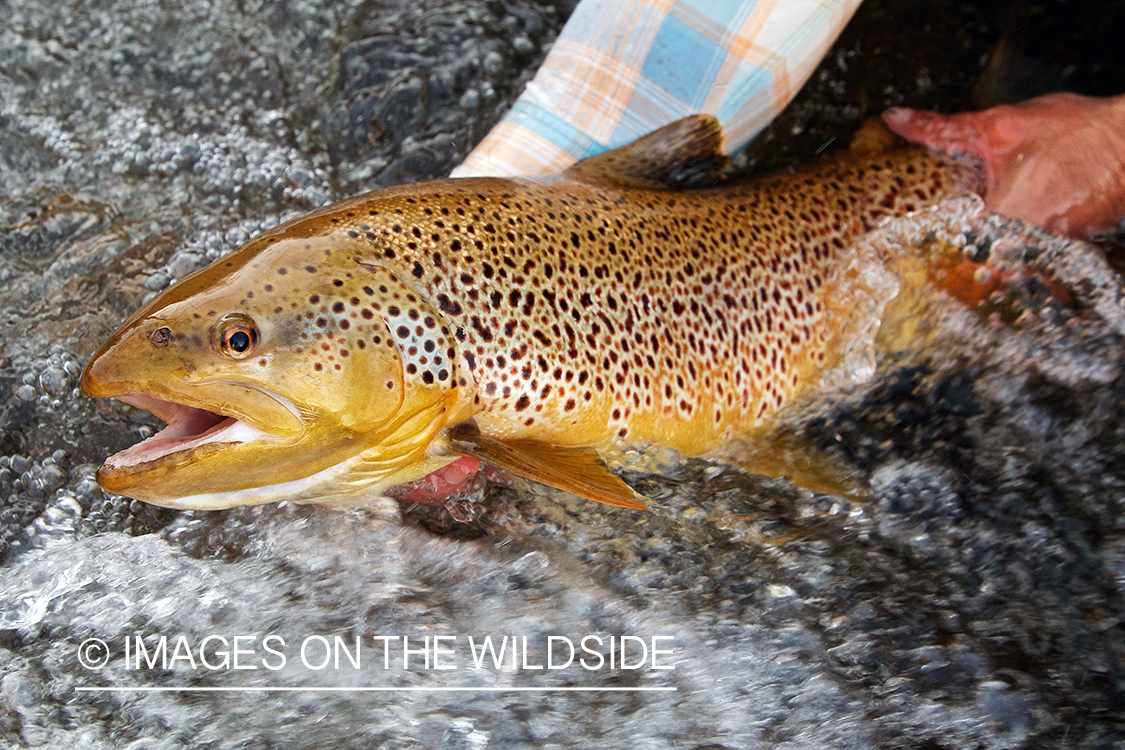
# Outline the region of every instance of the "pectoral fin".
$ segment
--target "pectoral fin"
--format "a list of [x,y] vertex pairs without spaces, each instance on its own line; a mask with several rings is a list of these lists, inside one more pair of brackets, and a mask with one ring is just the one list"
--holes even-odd
[[608,470],[596,452],[588,448],[563,447],[530,440],[505,440],[485,435],[472,423],[463,423],[447,429],[444,434],[452,451],[477,458],[511,474],[563,490],[587,499],[615,506],[642,510],[646,507],[639,501],[631,488]]
[[713,115],[694,115],[674,122],[620,148],[581,160],[566,171],[567,177],[579,181],[597,184],[653,188],[683,188],[689,186],[712,184],[719,180],[728,163],[723,147],[724,138],[721,124]]

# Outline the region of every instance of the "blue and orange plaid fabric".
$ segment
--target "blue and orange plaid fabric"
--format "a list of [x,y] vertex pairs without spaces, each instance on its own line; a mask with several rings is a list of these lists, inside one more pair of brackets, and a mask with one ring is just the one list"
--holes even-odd
[[456,170],[452,176],[502,176],[547,174],[560,171],[580,159],[625,144],[668,123],[695,113],[713,113],[723,125],[729,151],[735,151],[750,142],[789,102],[814,70],[862,0],[582,0],[553,46],[540,70],[509,112]]

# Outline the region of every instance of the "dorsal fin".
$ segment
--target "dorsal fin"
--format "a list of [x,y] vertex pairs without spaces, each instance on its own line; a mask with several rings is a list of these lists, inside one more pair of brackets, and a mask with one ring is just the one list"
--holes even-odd
[[588,183],[655,188],[678,188],[718,182],[729,161],[724,152],[724,138],[721,123],[712,115],[697,114],[674,122],[617,149],[583,159],[568,169],[564,174],[571,179]]

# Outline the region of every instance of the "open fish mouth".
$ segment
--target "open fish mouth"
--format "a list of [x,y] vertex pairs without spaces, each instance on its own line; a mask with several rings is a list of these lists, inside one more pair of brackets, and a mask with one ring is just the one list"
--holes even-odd
[[123,402],[149,412],[166,423],[166,427],[143,441],[106,459],[104,468],[111,470],[127,469],[198,448],[205,445],[243,443],[266,437],[265,433],[236,418],[184,404],[167,401],[150,395],[134,392],[116,397]]

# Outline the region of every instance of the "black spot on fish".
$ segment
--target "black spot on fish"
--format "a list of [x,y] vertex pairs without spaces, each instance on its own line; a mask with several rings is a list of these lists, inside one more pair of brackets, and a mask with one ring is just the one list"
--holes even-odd
[[456,302],[451,300],[446,294],[442,293],[437,296],[440,311],[453,315],[460,315],[462,311],[462,307]]

